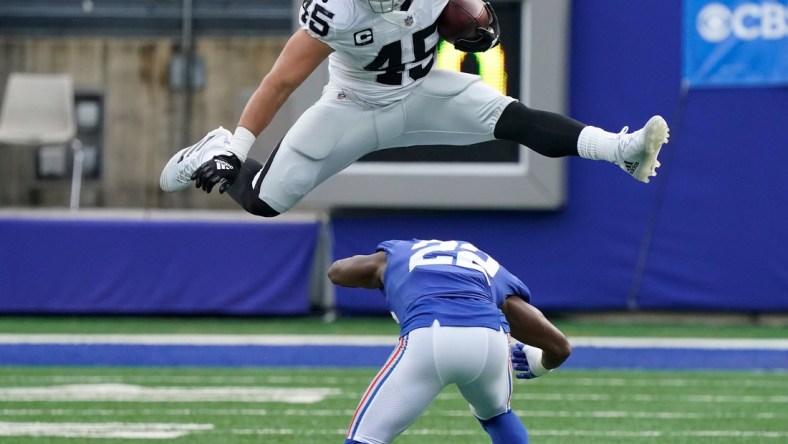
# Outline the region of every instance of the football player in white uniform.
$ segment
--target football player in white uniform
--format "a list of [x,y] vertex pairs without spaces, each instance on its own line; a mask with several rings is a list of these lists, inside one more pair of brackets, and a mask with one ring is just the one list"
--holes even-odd
[[[509,328],[513,337],[530,345],[515,342],[510,350],[517,378],[528,379],[543,375],[562,364],[570,355],[571,347],[566,337],[530,304],[530,292],[528,287],[491,257],[471,244],[463,241],[414,240],[387,240],[379,244],[375,253],[337,260],[328,270],[328,276],[336,285],[379,289],[400,328],[400,342],[366,390],[352,418],[344,444],[384,444],[392,441],[420,416],[439,393],[448,385],[455,385],[494,444],[528,444],[528,432],[510,407],[512,388],[510,364]],[[502,322],[502,311],[507,322]]]
[[[643,128],[631,134],[607,132],[556,113],[535,110],[483,83],[479,76],[433,68],[438,39],[436,22],[448,0],[305,0],[299,13],[301,27],[288,41],[274,65],[248,101],[234,134],[221,127],[208,133],[201,141],[176,153],[163,169],[159,184],[164,191],[175,192],[193,184],[209,193],[217,184],[250,213],[270,218],[287,211],[316,186],[370,152],[403,146],[426,145],[466,145],[498,139],[512,140],[548,157],[576,156],[613,162],[639,181],[648,182],[659,163],[656,156],[668,137],[668,127],[663,118],[654,115]],[[327,57],[329,61],[329,80],[319,100],[295,122],[264,165],[247,156],[252,145],[290,95]],[[456,40],[455,48],[468,52],[484,51],[498,44],[499,27],[493,9],[487,4],[492,21],[489,28],[477,28],[476,38]]]

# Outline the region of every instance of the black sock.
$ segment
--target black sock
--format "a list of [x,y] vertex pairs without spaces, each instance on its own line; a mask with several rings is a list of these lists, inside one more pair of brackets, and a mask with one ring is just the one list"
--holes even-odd
[[247,198],[247,194],[254,191],[250,185],[253,178],[263,167],[261,163],[252,158],[248,158],[242,165],[238,176],[232,185],[225,192],[243,207]]
[[524,145],[540,154],[549,157],[555,157],[578,156],[577,143],[580,133],[586,125],[566,116],[556,113],[531,109],[519,102],[513,102],[505,108],[496,125],[494,135],[497,139],[510,140]]
[[[281,214],[272,208],[266,203],[259,198],[259,194],[264,175],[267,170],[261,163],[252,158],[248,158],[243,164],[239,174],[232,186],[229,187],[226,192],[230,197],[238,203],[248,212],[252,214],[264,217],[273,217]],[[253,188],[251,184],[257,172],[261,172],[257,182]]]

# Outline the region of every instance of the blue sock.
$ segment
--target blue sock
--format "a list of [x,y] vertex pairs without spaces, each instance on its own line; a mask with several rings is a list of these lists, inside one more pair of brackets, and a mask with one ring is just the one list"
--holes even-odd
[[491,438],[493,444],[529,444],[528,435],[527,431],[522,423],[510,408],[507,412],[486,420],[478,419],[482,426]]
[[344,443],[345,444],[365,444],[358,441],[347,439],[346,439]]

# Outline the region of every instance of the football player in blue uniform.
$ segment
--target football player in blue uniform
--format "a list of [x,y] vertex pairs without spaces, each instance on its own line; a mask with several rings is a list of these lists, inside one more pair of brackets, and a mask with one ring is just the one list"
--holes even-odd
[[[468,145],[498,139],[514,141],[548,157],[578,156],[615,163],[638,181],[646,182],[656,174],[657,156],[668,137],[668,126],[661,116],[653,116],[643,128],[630,134],[608,132],[556,113],[535,110],[483,83],[479,76],[433,68],[439,38],[436,21],[449,0],[304,0],[299,16],[301,26],[288,41],[274,65],[247,102],[234,134],[221,127],[208,133],[201,141],[176,153],[165,166],[160,177],[160,188],[170,193],[195,185],[209,193],[217,184],[249,213],[270,218],[287,211],[318,185],[370,152],[404,146],[429,145]],[[264,165],[247,157],[253,143],[292,93],[327,57],[330,78],[319,100],[296,121]],[[471,52],[485,51],[498,43],[499,27],[490,3],[486,5],[493,20],[488,28],[478,27],[475,38],[455,40],[456,49]]]
[[[518,377],[527,379],[543,375],[562,364],[572,351],[567,338],[530,304],[530,291],[525,285],[491,257],[468,242],[429,240],[391,240],[380,243],[375,253],[350,257],[333,262],[327,273],[331,281],[340,286],[380,289],[393,316],[400,326],[400,342],[364,394],[352,418],[345,443],[389,444],[424,412],[435,397],[448,385],[455,384],[494,444],[528,444],[528,432],[509,406],[512,389],[510,355]],[[509,329],[514,338],[520,341],[509,344]]]

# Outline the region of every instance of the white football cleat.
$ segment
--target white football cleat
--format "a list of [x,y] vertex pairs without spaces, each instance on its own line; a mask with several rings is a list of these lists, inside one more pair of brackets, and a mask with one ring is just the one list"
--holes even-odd
[[615,154],[616,159],[615,163],[637,180],[646,183],[650,181],[650,177],[656,176],[656,168],[660,166],[657,157],[663,144],[668,143],[669,133],[669,127],[663,118],[657,115],[650,119],[643,128],[627,135],[628,126],[624,128],[618,136],[618,148]]
[[222,126],[210,132],[197,143],[181,150],[172,157],[165,166],[160,177],[160,188],[166,192],[176,192],[187,188],[195,182],[190,177],[202,164],[217,155],[230,154],[227,149],[233,134]]

